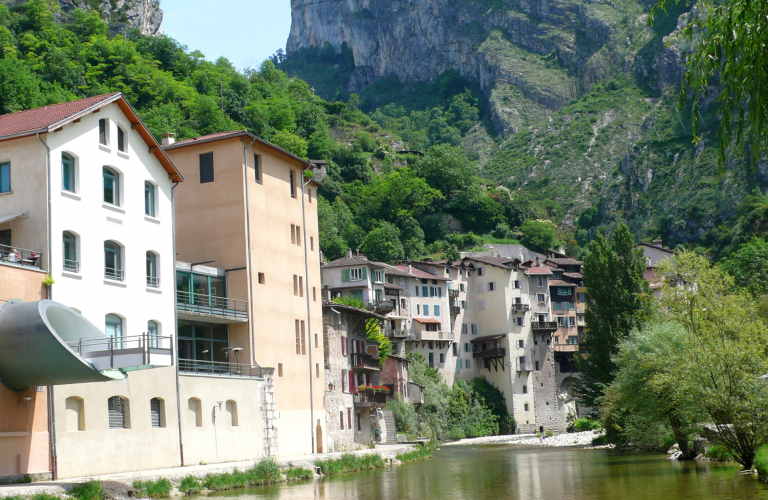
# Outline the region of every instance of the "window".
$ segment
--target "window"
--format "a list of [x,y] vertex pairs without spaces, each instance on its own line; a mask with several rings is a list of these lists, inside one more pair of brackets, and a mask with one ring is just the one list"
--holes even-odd
[[494,282],[490,282],[488,283],[487,284],[487,289],[490,293],[490,291],[495,291],[496,289],[496,283]]
[[483,267],[481,267],[477,269],[477,272],[478,276],[483,276],[485,275],[485,271]]
[[115,242],[107,241],[104,243],[105,265],[105,278],[110,280],[123,281],[124,279],[124,273],[122,269],[122,247]]
[[193,397],[188,400],[188,406],[189,414],[191,418],[194,422],[196,427],[203,427],[203,422],[202,407],[201,400]]
[[73,157],[66,153],[62,153],[62,189],[73,193],[76,191],[75,178],[75,161]]
[[514,324],[517,326],[525,326],[524,317],[515,317],[513,320]]
[[360,412],[357,412],[356,417],[357,415],[357,430],[360,431],[362,430],[361,421],[361,416]]
[[415,286],[415,296],[420,296],[419,291],[419,286]]
[[165,417],[164,413],[164,401],[159,398],[152,398],[150,401],[150,419],[152,428],[161,428],[166,427]]
[[79,272],[79,260],[77,254],[77,239],[76,235],[66,230],[63,234],[63,270],[76,273]]
[[477,335],[478,333],[477,325],[473,324],[471,326],[472,335]]
[[6,193],[11,192],[10,165],[9,162],[4,163],[0,163],[0,193]]
[[439,362],[441,365],[444,364],[444,353],[440,353],[439,356]]
[[308,203],[312,204],[312,191],[311,189],[307,189],[307,195]]
[[148,321],[147,332],[149,338],[150,346],[153,347],[158,348],[160,344],[158,323],[153,320]]
[[113,396],[108,399],[108,413],[109,429],[130,429],[130,419],[129,402],[127,398],[120,396]]
[[375,270],[371,272],[373,277],[374,282],[379,283],[383,283],[383,273],[384,272]]
[[538,371],[539,369],[539,361],[535,361],[535,370]]
[[428,289],[430,287],[424,286],[422,286],[422,295],[423,297],[427,297],[429,296]]
[[537,294],[538,303],[540,304],[544,304],[546,301],[545,294],[541,293]]
[[238,416],[237,405],[236,401],[232,400],[228,400],[226,403],[226,411],[228,414],[228,420],[231,426],[235,427],[239,425]]
[[200,183],[209,183],[214,182],[214,160],[212,151],[208,153],[199,154],[199,171]]
[[521,289],[521,281],[519,280],[514,280],[514,288],[517,289]]
[[417,315],[420,315],[421,314],[420,310],[420,306],[421,305],[417,304]]
[[428,354],[428,364],[430,368],[434,368],[434,353],[430,352]]
[[314,251],[314,247],[313,236],[310,236],[310,251]]
[[[344,414],[343,410],[340,410],[340,430],[344,431]],[[292,171],[291,174],[292,176]]]
[[116,171],[108,167],[103,167],[103,185],[104,183],[103,201],[116,206],[120,206],[120,176]]
[[152,217],[155,217],[155,203],[155,185],[146,180],[144,189],[145,205],[145,215]]
[[457,343],[453,343],[452,346],[453,354],[454,356],[458,356],[459,354],[459,346]]
[[568,336],[566,340],[566,343],[570,345],[577,345],[578,343],[578,337],[576,336]]
[[526,403],[524,405],[524,411],[529,411],[529,405],[530,404]]
[[434,310],[434,316],[439,317],[440,315],[440,307],[439,305],[435,305],[433,306]]
[[466,287],[464,283],[461,283],[460,286],[460,292],[462,293],[466,292]]
[[461,309],[466,309],[467,307],[467,302],[466,300],[462,300],[461,299],[460,304]]
[[518,348],[522,349],[525,348],[525,340],[521,339],[518,339]]
[[316,287],[313,287],[312,290],[313,301],[315,301],[317,300],[316,293]]
[[297,246],[301,246],[301,227],[297,225],[295,228],[296,235],[295,237]]
[[543,287],[543,279],[540,275],[538,278],[537,276],[537,286],[541,287],[542,285]]
[[123,152],[123,153],[127,152],[127,148],[125,142],[125,134],[122,128],[118,126],[117,129],[117,135],[118,151]]
[[577,293],[577,300],[580,302],[585,302],[585,294],[583,293]]
[[297,233],[296,230],[296,226],[295,224],[291,224],[291,244],[296,244],[296,237]]
[[359,281],[363,279],[363,268],[354,268],[356,269],[351,269],[349,270],[350,274],[350,280],[353,281]]
[[146,254],[146,258],[147,286],[153,288],[159,288],[159,284],[157,256],[154,252],[148,251]]
[[282,363],[278,363],[278,375],[279,377],[283,377],[283,365]]
[[306,353],[305,324],[305,322],[297,319],[295,322],[296,348],[296,354],[300,354],[305,355]]
[[296,198],[296,191],[295,180],[294,171],[290,169],[289,174],[290,190],[291,196],[292,198]]
[[298,276],[294,274],[293,277],[293,286],[294,296],[298,296],[299,294],[298,290],[299,290],[298,280]]
[[260,160],[260,156],[256,154],[254,154],[254,162],[255,178],[255,182],[261,184],[262,184],[262,176]]
[[570,288],[558,288],[558,295],[569,296],[567,295],[572,295],[572,289]]
[[108,119],[99,119],[99,144],[106,146],[108,146],[109,135],[108,124]]
[[523,394],[527,394],[528,390],[526,389],[528,389],[526,385],[525,384],[522,388],[522,392]]
[[467,324],[462,324],[461,329],[461,334],[467,334],[468,330]]
[[320,364],[316,363],[316,378],[319,378],[319,365]]
[[258,283],[263,285],[264,283],[265,285],[265,275],[263,272],[259,272],[258,275]]
[[464,351],[466,352],[470,352],[471,350],[470,343],[464,343]]
[[352,410],[351,408],[347,408],[347,419],[348,429],[351,430],[352,430],[352,418],[351,413],[352,415]]
[[105,317],[105,333],[108,338],[116,339],[114,343],[118,346],[121,345],[121,340],[123,336],[123,329],[122,318],[114,314],[107,314]]
[[469,369],[470,367],[471,369],[471,361],[470,359],[466,359],[465,362],[465,368]]
[[79,431],[86,431],[85,424],[84,401],[81,397],[72,396],[67,398],[65,402],[66,412],[66,428],[68,432]]

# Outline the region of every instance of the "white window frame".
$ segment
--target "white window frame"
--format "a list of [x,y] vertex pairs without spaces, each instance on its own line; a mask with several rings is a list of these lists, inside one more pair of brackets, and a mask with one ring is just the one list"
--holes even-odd
[[350,271],[350,281],[362,281],[362,268],[351,268]]

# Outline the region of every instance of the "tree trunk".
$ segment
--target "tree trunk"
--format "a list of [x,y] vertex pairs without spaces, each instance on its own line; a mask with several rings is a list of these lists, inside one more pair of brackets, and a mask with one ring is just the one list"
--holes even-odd
[[680,451],[682,454],[679,458],[679,460],[689,460],[695,458],[696,456],[694,449],[688,445],[688,434],[681,429],[681,424],[676,417],[670,417],[670,423]]

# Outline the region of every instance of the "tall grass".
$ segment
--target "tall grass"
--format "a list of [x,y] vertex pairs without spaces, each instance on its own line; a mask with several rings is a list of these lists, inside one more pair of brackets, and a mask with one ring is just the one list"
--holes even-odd
[[142,498],[164,498],[169,497],[173,486],[170,480],[166,478],[162,478],[157,480],[135,481],[133,483],[133,487],[138,490]]
[[[92,480],[74,487],[72,491],[71,496],[78,500],[101,500],[103,497],[103,492],[101,484],[99,481]],[[34,500],[51,500],[49,499],[44,499],[40,498]]]
[[374,469],[383,468],[387,465],[378,453],[360,456],[347,453],[342,455],[339,459],[332,459],[321,461],[316,461],[315,465],[320,468],[324,475],[332,475]]
[[419,447],[417,449],[397,455],[396,459],[404,463],[413,462],[426,459],[432,458],[433,456],[429,448],[427,447]]
[[288,481],[303,480],[312,479],[314,476],[314,472],[309,469],[298,467],[291,467],[284,472]]
[[213,474],[209,474],[202,480],[202,484],[208,489],[214,491],[221,491],[251,486],[275,483],[283,480],[280,467],[274,460],[268,459],[264,459],[250,469],[243,471],[236,469],[232,473]]
[[203,490],[203,485],[201,479],[194,476],[187,476],[182,479],[178,488],[180,492],[187,495],[194,494],[198,493]]

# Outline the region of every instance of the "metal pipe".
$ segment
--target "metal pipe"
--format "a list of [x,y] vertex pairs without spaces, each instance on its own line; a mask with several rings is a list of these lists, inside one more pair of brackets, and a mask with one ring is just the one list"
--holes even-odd
[[308,262],[307,233],[305,206],[305,188],[312,180],[308,180],[302,183],[302,206],[303,228],[305,268],[305,282],[307,310],[307,326],[309,349],[309,378],[310,400],[310,423],[312,450],[313,455],[315,451],[315,429],[313,405],[313,387],[312,364],[312,340],[311,319],[310,308],[309,285]]
[[251,241],[250,215],[248,169],[248,150],[255,141],[256,143],[256,137],[244,148],[244,171],[245,193],[246,215],[247,248],[248,270],[249,300],[250,315],[249,322],[249,332],[251,340],[251,364],[255,363],[255,347],[253,297],[253,279]]
[[[177,358],[175,362],[176,393],[177,405],[177,418],[179,439],[180,455],[180,465],[184,467],[184,457],[183,444],[181,407],[180,386],[179,366],[178,357],[178,349],[177,352]],[[177,263],[176,242],[176,229],[175,206],[175,190],[179,183],[175,182],[172,187],[171,192],[172,214],[172,219],[173,271],[175,276]],[[178,293],[174,293],[174,324],[178,327]],[[172,338],[171,345],[174,342]],[[174,283],[176,282],[174,275]]]

